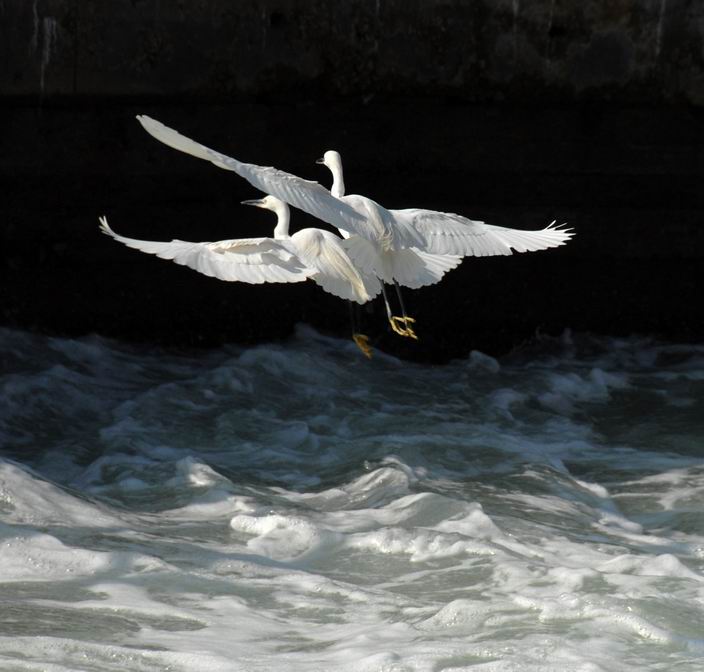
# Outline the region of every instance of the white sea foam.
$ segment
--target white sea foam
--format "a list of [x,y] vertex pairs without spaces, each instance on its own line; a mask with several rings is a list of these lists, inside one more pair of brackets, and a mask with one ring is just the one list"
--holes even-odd
[[244,670],[434,672],[438,670],[627,672],[644,669],[699,671],[704,663],[704,406],[704,348],[637,339],[603,339],[572,334],[536,343],[499,361],[476,352],[443,368],[407,364],[381,354],[369,363],[350,344],[304,329],[289,344],[188,354],[133,348],[94,337],[77,341],[0,330],[0,388],[5,402],[0,409],[0,668],[18,670]]

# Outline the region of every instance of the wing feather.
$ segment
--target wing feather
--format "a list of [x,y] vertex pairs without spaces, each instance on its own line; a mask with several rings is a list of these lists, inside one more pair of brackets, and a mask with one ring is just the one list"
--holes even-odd
[[311,278],[326,291],[344,299],[355,301],[362,304],[370,300],[380,291],[379,281],[373,276],[363,276],[355,267],[342,244],[342,240],[332,233],[318,229],[305,229],[293,235],[291,241],[300,257],[308,266],[316,268],[318,272]]
[[463,256],[480,256],[511,255],[512,251],[521,252],[541,250],[560,246],[566,243],[574,234],[572,230],[557,226],[554,222],[544,229],[535,231],[528,231],[496,226],[473,220],[454,214],[418,209],[390,210],[395,219],[402,221],[416,229],[425,239],[426,243],[422,250],[427,253]]
[[188,267],[205,275],[226,281],[239,281],[252,284],[260,284],[266,282],[283,282],[288,283],[304,281],[316,273],[316,269],[307,266],[287,248],[274,239],[264,238],[221,241],[214,243],[203,242],[199,243],[176,240],[168,242],[146,241],[124,237],[115,233],[108,224],[105,217],[100,218],[102,232],[127,246]]
[[355,267],[363,275],[372,275],[380,277],[384,275],[382,262],[379,250],[366,238],[354,235],[340,242]]
[[307,180],[271,167],[265,167],[242,162],[207,147],[185,136],[156,120],[144,115],[138,115],[137,119],[147,132],[155,138],[170,147],[208,161],[223,169],[232,171],[244,178],[255,187],[268,194],[274,195],[287,203],[333,226],[359,233],[365,221],[364,217],[347,204],[333,196],[328,190],[316,182]]
[[364,277],[369,275],[378,277],[391,284],[395,279],[399,284],[412,288],[417,288],[437,283],[441,280],[445,273],[457,267],[462,262],[462,257],[451,255],[431,254],[415,248],[380,252],[366,239],[357,236],[353,236],[341,242],[352,262]]
[[455,268],[461,263],[462,258],[458,256],[430,254],[416,249],[410,248],[390,253],[391,266],[394,279],[401,285],[415,289],[425,286],[434,284],[440,281],[446,272]]

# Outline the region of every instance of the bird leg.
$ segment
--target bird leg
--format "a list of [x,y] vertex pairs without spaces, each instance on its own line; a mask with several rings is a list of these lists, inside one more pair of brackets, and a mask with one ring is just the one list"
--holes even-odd
[[354,342],[357,346],[368,359],[372,359],[372,348],[369,344],[369,338],[367,335],[359,333],[353,333],[352,337]]
[[348,302],[350,313],[350,317],[352,329],[352,339],[365,356],[370,359],[372,358],[372,349],[369,343],[369,338],[367,335],[363,334],[358,331],[359,322],[358,315],[358,305],[351,301]]
[[417,338],[413,332],[409,333],[409,327],[406,322],[408,318],[404,315],[403,317],[393,316],[383,282],[381,282],[382,293],[389,323],[393,331],[398,334],[405,337]]
[[[412,325],[415,321],[415,319],[407,316],[402,317],[393,317],[394,323],[392,323],[392,328],[399,334],[416,340],[420,340],[414,331]],[[395,322],[403,323],[403,327],[399,327]]]
[[417,336],[409,329],[410,328],[406,325],[405,318],[396,316],[391,316],[389,320],[390,325],[393,331],[398,334],[405,337],[411,337],[417,340]]
[[396,318],[404,323],[405,329],[405,336],[409,337],[415,340],[419,340],[413,329],[413,323],[415,323],[415,319],[407,315],[400,287],[397,281],[394,279],[394,284],[401,308],[403,318]]

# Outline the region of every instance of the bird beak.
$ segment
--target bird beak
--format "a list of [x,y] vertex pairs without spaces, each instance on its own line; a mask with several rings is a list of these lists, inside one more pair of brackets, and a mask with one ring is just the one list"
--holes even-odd
[[241,202],[241,204],[250,205],[257,207],[262,207],[263,203],[263,199],[252,199],[250,200],[245,200]]
[[325,159],[323,158],[318,158],[315,163],[318,164],[325,164]]

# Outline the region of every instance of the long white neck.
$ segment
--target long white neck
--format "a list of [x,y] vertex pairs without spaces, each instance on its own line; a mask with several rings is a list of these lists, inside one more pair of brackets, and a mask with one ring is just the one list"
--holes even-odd
[[286,203],[280,202],[273,209],[277,216],[277,224],[274,230],[274,238],[277,239],[289,238],[289,233],[290,211],[288,206]]
[[333,183],[330,191],[334,197],[339,198],[343,197],[345,194],[345,186],[343,177],[343,173],[341,161],[339,159],[332,162],[328,166],[332,173],[333,177]]

